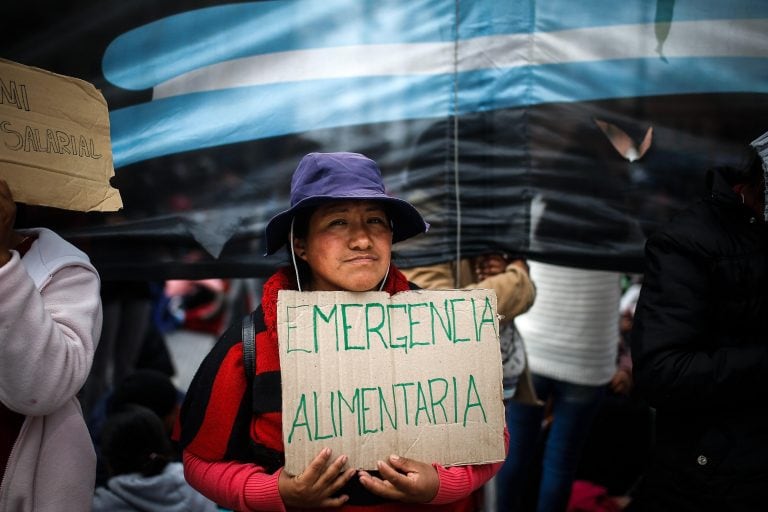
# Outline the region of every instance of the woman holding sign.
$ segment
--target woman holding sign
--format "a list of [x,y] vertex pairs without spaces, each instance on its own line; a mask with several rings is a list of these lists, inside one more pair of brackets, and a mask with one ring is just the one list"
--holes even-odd
[[400,511],[421,509],[427,503],[432,510],[460,511],[476,509],[471,494],[491,478],[499,468],[501,463],[447,467],[391,455],[386,462],[379,462],[377,473],[347,467],[347,456],[323,448],[304,470],[294,475],[284,470],[284,448],[282,435],[281,384],[276,312],[278,291],[385,291],[391,294],[415,288],[391,262],[391,244],[427,231],[428,225],[410,203],[385,194],[381,173],[374,161],[355,153],[312,153],[303,158],[293,176],[291,188],[291,208],[271,218],[266,228],[266,252],[270,255],[287,243],[292,266],[280,269],[264,284],[261,305],[252,315],[255,335],[255,373],[249,376],[244,367],[242,325],[232,325],[202,363],[190,387],[181,414],[177,436],[184,450],[185,475],[195,488],[224,507],[240,510],[276,510],[339,507],[348,510]]

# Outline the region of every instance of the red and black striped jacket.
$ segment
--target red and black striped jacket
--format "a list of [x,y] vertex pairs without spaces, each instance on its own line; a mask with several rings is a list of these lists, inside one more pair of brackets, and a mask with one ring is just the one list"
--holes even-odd
[[[296,289],[295,280],[288,269],[284,267],[264,284],[261,305],[253,314],[255,338],[255,372],[249,385],[243,358],[242,320],[235,323],[224,333],[203,361],[189,387],[174,434],[182,449],[209,461],[237,461],[255,463],[272,473],[284,465],[284,448],[282,439],[281,382],[276,318],[277,294],[280,289]],[[350,495],[349,504],[365,505],[384,502],[381,498],[373,495],[364,489],[356,478],[339,492]],[[416,288],[393,266],[383,289],[391,294]]]

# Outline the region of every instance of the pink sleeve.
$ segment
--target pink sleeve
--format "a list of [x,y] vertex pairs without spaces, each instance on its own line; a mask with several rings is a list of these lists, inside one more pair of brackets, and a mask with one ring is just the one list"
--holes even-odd
[[202,494],[221,506],[229,509],[247,511],[257,510],[285,512],[285,508],[278,490],[278,480],[282,468],[272,474],[265,473],[263,468],[254,464],[231,461],[217,461],[213,462],[202,459],[185,450],[183,454],[184,474],[188,483]]
[[95,270],[75,264],[65,266],[57,271],[38,289],[16,251],[11,251],[12,259],[0,268],[0,359],[2,366],[0,373],[0,402],[16,412],[31,416],[45,416],[60,408],[74,397],[83,386],[89,374],[102,327],[102,308],[100,296],[100,280]]
[[[498,472],[504,461],[490,464],[445,467],[438,464],[432,465],[437,469],[439,480],[439,486],[437,494],[429,504],[434,505],[439,505],[452,503],[469,495],[487,482]],[[508,453],[509,443],[509,435],[505,425],[504,433],[505,453]]]

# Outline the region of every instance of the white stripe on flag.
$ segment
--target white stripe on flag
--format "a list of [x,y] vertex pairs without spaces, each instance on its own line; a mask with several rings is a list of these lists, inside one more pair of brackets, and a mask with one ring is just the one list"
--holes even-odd
[[[620,59],[638,59],[659,57],[659,51],[665,58],[688,57],[768,57],[768,19],[740,19],[674,22],[662,48],[658,48],[655,34],[656,24],[620,25],[543,33],[502,35],[473,38],[459,42],[458,72],[486,69],[504,69],[530,65],[534,66]],[[153,98],[157,99],[198,92],[276,83],[368,76],[433,75],[454,73],[454,45],[450,42],[351,46],[272,53],[225,61],[189,72],[155,86]]]

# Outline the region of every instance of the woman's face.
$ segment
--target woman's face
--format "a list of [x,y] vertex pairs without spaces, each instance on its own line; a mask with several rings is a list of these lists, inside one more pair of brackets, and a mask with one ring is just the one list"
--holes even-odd
[[294,251],[297,256],[307,262],[311,270],[310,291],[368,291],[376,289],[388,270],[391,257],[392,235],[388,217],[383,207],[375,201],[363,201],[352,200],[327,203],[315,210],[310,217],[306,239],[294,238]]

